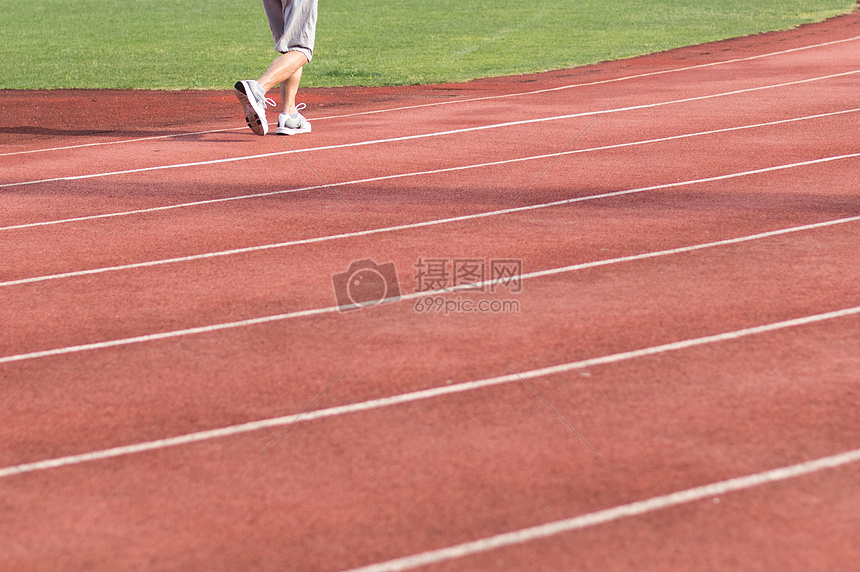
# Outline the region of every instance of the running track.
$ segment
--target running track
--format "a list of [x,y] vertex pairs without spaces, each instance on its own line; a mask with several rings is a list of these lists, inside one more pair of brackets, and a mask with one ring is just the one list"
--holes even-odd
[[[245,128],[231,93],[2,92],[0,329],[0,569],[334,570],[681,570],[848,570],[860,563],[860,249],[860,142],[860,16],[855,14],[816,25],[579,69],[447,86],[305,91],[314,133],[297,138],[255,137]],[[395,264],[401,299],[339,313],[331,277],[365,258]],[[468,259],[488,274],[476,289],[421,293],[418,262],[447,261],[451,287],[455,261]],[[495,261],[522,261],[516,280],[490,280],[489,269]],[[485,311],[461,311],[483,300]]]

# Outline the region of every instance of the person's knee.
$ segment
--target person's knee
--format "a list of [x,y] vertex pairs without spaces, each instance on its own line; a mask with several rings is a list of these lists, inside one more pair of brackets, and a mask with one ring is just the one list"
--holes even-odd
[[293,48],[283,54],[283,55],[295,60],[299,67],[306,65],[310,62],[310,57],[306,50],[307,49]]

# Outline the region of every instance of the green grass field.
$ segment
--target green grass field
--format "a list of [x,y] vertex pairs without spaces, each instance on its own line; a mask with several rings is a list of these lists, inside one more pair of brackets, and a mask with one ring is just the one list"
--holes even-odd
[[[321,0],[315,59],[305,70],[303,86],[386,85],[464,81],[472,78],[565,68],[759,32],[789,28],[853,11],[855,0],[669,0],[648,2],[641,0]],[[0,89],[67,88],[136,88],[140,89],[229,88],[236,79],[258,77],[274,56],[271,37],[260,0],[2,0],[0,11]]]

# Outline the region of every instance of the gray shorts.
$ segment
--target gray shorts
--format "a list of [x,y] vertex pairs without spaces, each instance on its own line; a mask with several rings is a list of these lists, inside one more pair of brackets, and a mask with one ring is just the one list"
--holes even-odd
[[296,51],[303,53],[310,62],[314,47],[318,0],[262,0],[266,12],[275,43],[275,50],[281,53]]

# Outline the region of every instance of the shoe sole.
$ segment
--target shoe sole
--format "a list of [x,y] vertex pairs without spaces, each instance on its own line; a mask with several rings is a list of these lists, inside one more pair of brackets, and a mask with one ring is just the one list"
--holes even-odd
[[312,130],[309,124],[306,128],[296,128],[278,127],[275,132],[279,135],[293,135],[306,133],[310,133]]
[[259,113],[255,108],[251,100],[252,96],[247,93],[244,82],[240,81],[234,85],[234,91],[244,109],[246,122],[248,126],[256,135],[263,136],[268,132],[268,125],[265,119],[265,115],[261,118]]

